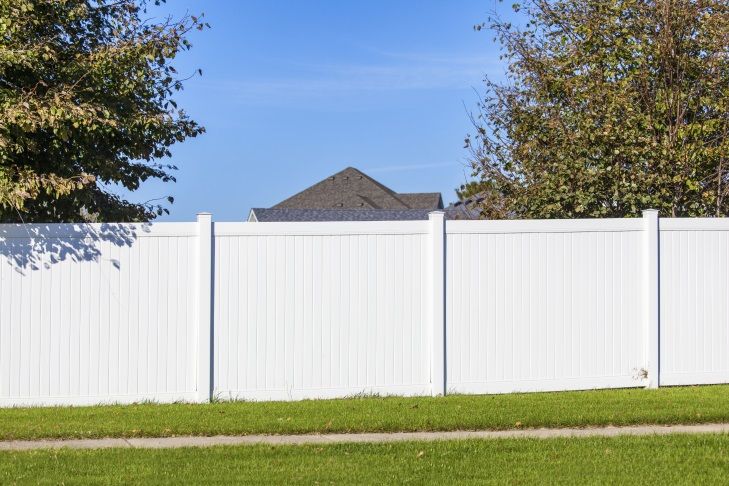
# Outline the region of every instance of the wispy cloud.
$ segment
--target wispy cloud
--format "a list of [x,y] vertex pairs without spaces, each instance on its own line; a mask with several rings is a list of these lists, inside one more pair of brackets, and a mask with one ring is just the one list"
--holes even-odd
[[401,172],[443,167],[455,167],[461,165],[463,165],[456,162],[446,162],[442,163],[430,163],[422,164],[400,165],[394,165],[381,167],[367,168],[361,169],[365,172],[372,173]]
[[409,63],[416,63],[433,65],[438,64],[456,66],[477,66],[482,70],[500,66],[500,63],[494,55],[486,56],[479,54],[464,54],[463,53],[455,54],[450,53],[426,52],[386,51],[362,46],[359,47],[383,58],[398,60]]
[[208,88],[223,92],[240,103],[261,104],[304,101],[314,101],[338,97],[402,92],[421,90],[438,90],[469,89],[480,83],[484,76],[496,68],[492,61],[482,56],[471,57],[421,54],[379,53],[379,61],[374,63],[307,64],[288,62],[290,75],[214,81],[205,82]]

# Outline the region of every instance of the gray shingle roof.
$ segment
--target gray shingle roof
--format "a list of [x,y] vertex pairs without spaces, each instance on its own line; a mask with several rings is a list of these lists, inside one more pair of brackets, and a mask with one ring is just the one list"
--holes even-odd
[[451,218],[454,219],[465,219],[476,220],[481,218],[481,206],[485,198],[482,192],[469,198],[449,204],[445,209],[458,217]]
[[442,198],[440,193],[402,193],[397,196],[412,209],[439,209],[443,208]]
[[[252,208],[249,217],[249,221],[266,222],[313,222],[336,221],[402,221],[427,220],[431,211],[427,209],[401,209],[397,210],[383,209],[287,209],[265,208]],[[444,210],[446,219],[465,219],[459,211],[448,208]]]
[[272,209],[350,209],[354,210],[383,209],[398,210],[427,209],[431,210],[442,209],[443,205],[440,193],[426,193],[398,194],[355,168],[349,167],[323,180],[283,201],[275,205]]

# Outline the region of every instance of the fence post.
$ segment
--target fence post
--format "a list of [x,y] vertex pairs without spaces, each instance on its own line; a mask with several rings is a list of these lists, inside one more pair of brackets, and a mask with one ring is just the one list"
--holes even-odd
[[660,381],[660,291],[659,271],[660,252],[659,243],[659,218],[657,210],[650,209],[643,211],[644,247],[644,263],[643,267],[644,275],[644,294],[646,299],[644,310],[647,368],[647,388],[658,388]]
[[432,387],[431,392],[433,396],[446,394],[446,370],[445,347],[446,342],[445,313],[445,223],[444,211],[434,211],[429,213],[430,259],[430,284],[431,292],[430,313],[430,319],[432,338],[432,349],[431,372]]
[[209,402],[212,396],[212,334],[213,330],[212,313],[212,300],[213,284],[212,275],[213,271],[212,240],[212,215],[208,213],[197,213],[198,233],[198,343],[197,355],[198,365],[197,388],[197,398],[199,402]]

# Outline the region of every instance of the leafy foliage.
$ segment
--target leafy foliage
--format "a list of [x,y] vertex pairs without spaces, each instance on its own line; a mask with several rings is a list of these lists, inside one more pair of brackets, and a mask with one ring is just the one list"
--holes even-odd
[[160,205],[132,203],[117,196],[109,188],[115,184],[133,192],[150,177],[172,182],[174,166],[158,163],[159,159],[170,156],[170,145],[201,133],[205,130],[178,108],[172,96],[184,86],[170,62],[178,53],[191,47],[186,35],[193,29],[202,29],[208,25],[194,15],[154,22],[146,18],[146,4],[131,0],[0,0],[0,221],[74,221],[97,220],[134,221],[151,219],[167,210]]
[[496,204],[483,206],[485,217],[572,218],[638,216],[643,209],[654,208],[669,216],[725,216],[729,210],[729,2],[720,0],[532,0],[516,6],[529,22],[518,28],[496,17],[475,29],[489,28],[495,33],[509,67],[507,83],[486,82],[487,91],[473,120],[477,132],[465,140],[471,152],[474,175],[485,190],[497,195]]

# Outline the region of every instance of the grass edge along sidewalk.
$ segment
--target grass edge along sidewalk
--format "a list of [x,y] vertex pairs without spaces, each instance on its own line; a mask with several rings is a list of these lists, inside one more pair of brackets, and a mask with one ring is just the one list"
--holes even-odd
[[219,402],[207,404],[157,404],[113,405],[86,407],[40,407],[0,409],[0,440],[65,439],[236,435],[438,431],[576,427],[724,423],[729,422],[729,385],[671,387],[654,390],[633,389],[494,395],[453,395],[442,397],[376,397],[288,402]]
[[282,435],[199,436],[116,438],[86,439],[44,439],[36,440],[0,441],[0,451],[18,451],[40,449],[58,449],[62,448],[79,449],[135,448],[154,449],[226,446],[254,446],[263,445],[276,446],[349,443],[349,444],[467,440],[576,438],[688,434],[729,434],[729,423],[720,424],[664,425],[641,425],[617,427],[561,428],[549,428],[467,431],[351,433]]
[[426,484],[439,483],[496,483],[541,484],[545,482],[565,484],[724,484],[729,466],[729,435],[693,435],[647,436],[640,437],[480,440],[289,446],[226,446],[203,448],[162,449],[42,450],[0,453],[0,483],[63,482],[77,484],[103,484],[256,483],[278,484],[291,483],[399,483],[407,481]]

